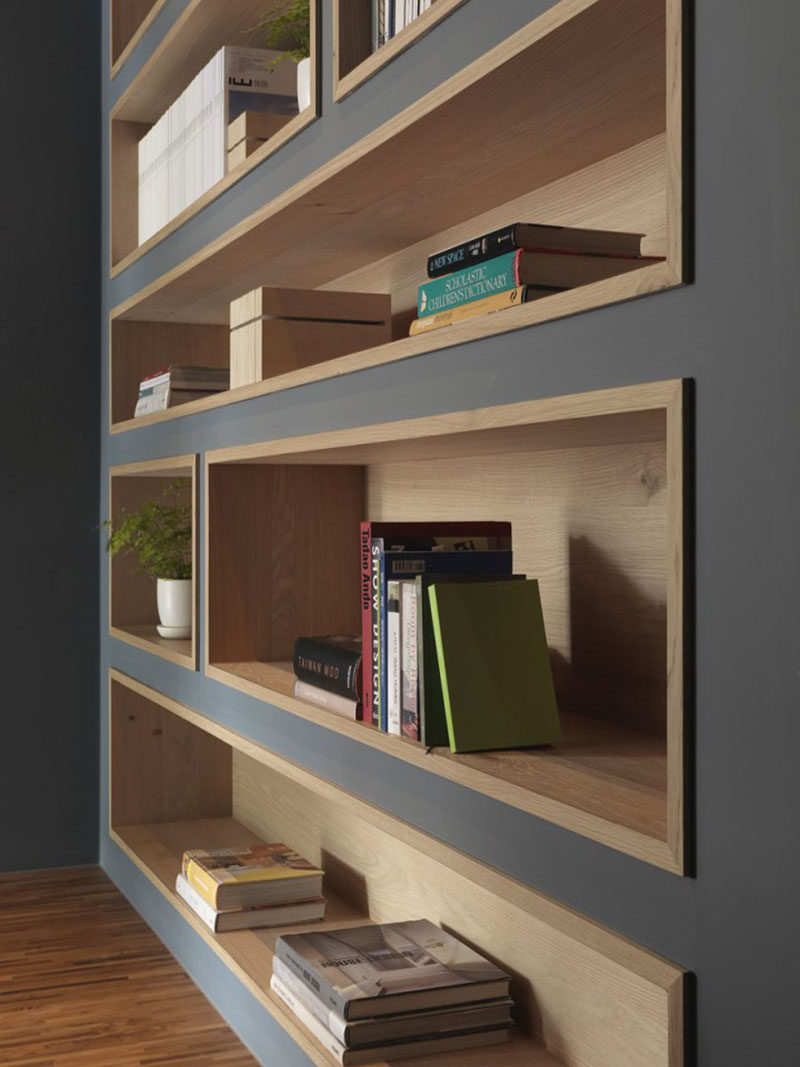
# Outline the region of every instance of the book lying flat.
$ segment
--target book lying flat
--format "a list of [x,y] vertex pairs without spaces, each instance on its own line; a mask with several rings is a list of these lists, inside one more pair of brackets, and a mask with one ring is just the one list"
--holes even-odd
[[284,935],[277,940],[275,955],[301,980],[313,988],[324,1003],[346,1021],[506,997],[509,991],[509,976],[470,948],[426,919],[408,922],[364,926],[344,929]]
[[183,854],[182,875],[207,903],[218,910],[230,907],[290,903],[321,897],[323,872],[282,843],[254,845],[248,848],[192,849]]
[[428,589],[451,751],[458,752],[514,748],[555,743],[560,739],[560,728],[537,580],[435,584]]
[[441,1036],[457,1031],[461,1032],[499,1026],[513,1026],[512,1015],[513,1001],[508,997],[471,1004],[402,1013],[348,1022],[326,1006],[313,990],[276,957],[273,961],[273,975],[291,995],[301,1004],[339,1041],[348,1048],[370,1047],[389,1041],[409,1040],[414,1038]]
[[276,904],[263,907],[251,907],[216,910],[189,884],[181,873],[176,878],[176,892],[213,933],[221,933],[245,929],[284,926],[324,919],[325,901],[323,897],[291,904]]
[[332,1034],[316,1016],[312,1014],[294,994],[273,974],[270,983],[271,990],[292,1012],[332,1057],[343,1067],[374,1062],[386,1059],[390,1061],[497,1044],[507,1041],[510,1036],[511,1028],[508,1023],[475,1031],[457,1032],[443,1035],[425,1036],[409,1040],[389,1042],[356,1049],[347,1047]]

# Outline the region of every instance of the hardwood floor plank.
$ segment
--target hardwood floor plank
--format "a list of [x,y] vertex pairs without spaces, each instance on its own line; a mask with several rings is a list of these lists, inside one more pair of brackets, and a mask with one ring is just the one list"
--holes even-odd
[[84,868],[0,876],[0,1063],[5,1067],[168,1067],[254,1067],[256,1062],[173,958],[99,868]]

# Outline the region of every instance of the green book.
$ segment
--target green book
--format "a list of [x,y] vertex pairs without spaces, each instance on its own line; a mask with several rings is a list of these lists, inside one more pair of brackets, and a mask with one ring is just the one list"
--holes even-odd
[[428,590],[450,746],[453,753],[554,744],[561,736],[537,580],[433,584]]
[[519,253],[512,251],[476,265],[439,278],[429,280],[418,287],[418,317],[421,318],[518,287],[516,266]]

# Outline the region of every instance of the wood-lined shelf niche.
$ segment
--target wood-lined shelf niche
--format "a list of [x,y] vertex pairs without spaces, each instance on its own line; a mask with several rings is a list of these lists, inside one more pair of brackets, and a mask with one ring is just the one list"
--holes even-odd
[[318,42],[319,0],[310,0],[311,32],[311,105],[296,115],[235,167],[220,181],[144,242],[138,244],[138,143],[223,44],[263,48],[263,33],[253,28],[274,0],[189,0],[188,4],[134,79],[117,100],[110,114],[111,178],[111,277],[116,276],[308,126],[319,114]]
[[[274,944],[280,933],[309,926],[212,935],[176,895],[173,888],[184,849],[283,841],[323,867],[328,908],[326,927],[427,917],[486,954],[511,972],[517,1026],[512,1042],[490,1049],[492,1065],[505,1067],[681,1067],[683,1060],[683,971],[673,965],[341,789],[114,670],[110,678],[110,836],[318,1067],[328,1067],[334,1061],[269,990]],[[486,1049],[407,1060],[411,1067],[486,1067]]]
[[165,5],[168,0],[111,0],[110,9],[110,78],[114,78]]
[[430,8],[375,51],[372,50],[372,0],[333,0],[333,24],[334,28],[333,51],[333,93],[335,101],[342,99],[438,24],[455,9],[463,4],[466,0],[434,0]]
[[[392,342],[267,379],[246,389],[194,402],[176,413],[182,415],[477,340],[676,286],[683,281],[682,221],[681,32],[679,0],[561,0],[514,35],[378,129],[263,206],[230,231],[113,309],[112,320],[227,325],[230,301],[262,285],[389,293],[393,299]],[[643,252],[666,258],[630,272],[419,336],[407,336],[429,253],[519,219],[644,233]],[[153,421],[175,417],[175,411],[149,417]],[[138,424],[116,421],[115,432]]]
[[191,454],[181,456],[114,466],[109,469],[109,503],[112,520],[123,508],[133,512],[148,500],[158,500],[169,486],[178,480],[186,481],[184,492],[187,500],[191,501],[193,529],[192,558],[193,588],[192,635],[190,639],[164,639],[157,632],[158,615],[156,597],[156,581],[143,573],[132,556],[120,554],[109,559],[109,631],[110,635],[192,670],[197,670],[197,586],[196,581],[197,559],[197,456]]
[[[666,869],[683,872],[683,452],[682,384],[672,381],[522,403],[221,450],[206,454],[206,672],[210,677],[369,746]],[[514,569],[539,579],[565,738],[556,748],[458,755],[388,735],[295,699],[290,658],[299,635],[360,632],[358,527],[364,516],[376,520],[509,520],[513,523]]]

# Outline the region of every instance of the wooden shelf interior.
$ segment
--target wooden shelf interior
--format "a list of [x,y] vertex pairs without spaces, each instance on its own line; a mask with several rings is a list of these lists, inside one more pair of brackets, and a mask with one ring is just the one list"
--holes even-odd
[[428,32],[453,10],[462,4],[465,0],[434,0],[430,8],[379,48],[376,52],[372,52],[372,0],[334,0],[334,99],[341,99],[396,56],[409,47],[420,37]]
[[[471,413],[324,436],[324,447],[314,438],[212,454],[208,465],[207,620],[209,670],[215,677],[328,726],[529,810],[543,811],[531,798],[544,796],[659,842],[675,842],[670,815],[682,763],[679,735],[670,737],[668,703],[679,699],[668,676],[669,604],[675,604],[676,508],[681,488],[667,478],[668,438],[680,440],[680,427],[665,407],[613,412],[615,403],[626,405],[635,391],[616,390],[605,415],[538,422],[538,403],[490,409],[495,426],[483,430]],[[558,701],[564,715],[565,741],[551,751],[422,756],[418,747],[293,700],[290,662],[295,639],[301,635],[360,632],[358,527],[365,515],[374,520],[511,520],[515,571],[539,579]],[[448,424],[475,428],[445,433]]]
[[[264,32],[253,28],[271,7],[278,13],[287,6],[282,0],[190,0],[184,11],[129,87],[121,95],[111,113],[111,254],[113,266],[125,265],[138,248],[138,143],[222,45],[264,47]],[[312,73],[312,107],[294,118],[225,178],[141,247],[147,249],[203,206],[305,126],[317,114],[315,77]],[[315,36],[312,32],[312,70],[316,64]],[[317,2],[311,2],[315,15]]]
[[111,0],[110,8],[111,26],[111,73],[113,78],[140,37],[143,31],[166,0]]
[[[158,633],[156,627],[159,621],[156,598],[156,581],[142,572],[133,555],[119,554],[109,559],[109,608],[110,632],[116,637],[193,669],[196,667],[195,632],[190,639],[164,639]],[[149,501],[158,501],[170,485],[179,479],[187,482],[179,495],[194,506],[196,487],[196,461],[194,455],[175,459],[151,461],[110,468],[110,509],[112,519],[116,519],[122,510],[134,511]]]
[[[291,764],[124,676],[111,672],[111,835],[316,1063],[329,1065],[327,1054],[271,995],[268,987],[278,929],[212,935],[173,893],[184,848],[250,844],[260,840],[285,842],[324,868],[329,927],[429,917],[510,971],[518,1029],[511,1044],[491,1049],[497,1067],[641,1067],[680,1067],[680,970]],[[408,1062],[433,1067],[481,1067],[487,1061],[485,1049]]]

